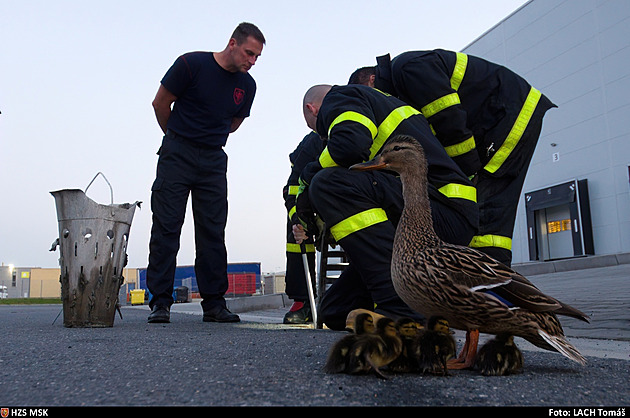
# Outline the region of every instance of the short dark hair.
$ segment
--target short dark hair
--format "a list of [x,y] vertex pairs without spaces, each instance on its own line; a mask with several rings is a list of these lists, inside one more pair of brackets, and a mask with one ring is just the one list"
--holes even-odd
[[264,45],[266,41],[263,34],[257,26],[251,23],[245,22],[241,22],[236,28],[233,33],[231,37],[235,39],[238,45],[243,44],[250,35]]
[[368,85],[369,80],[371,76],[376,74],[376,66],[371,66],[369,67],[362,67],[354,71],[350,77],[348,84],[357,84]]

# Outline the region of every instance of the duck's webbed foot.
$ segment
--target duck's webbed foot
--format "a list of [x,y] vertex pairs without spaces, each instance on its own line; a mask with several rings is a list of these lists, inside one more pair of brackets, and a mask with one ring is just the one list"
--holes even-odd
[[466,332],[466,340],[463,348],[459,355],[456,359],[449,360],[447,365],[449,370],[461,369],[465,369],[473,367],[475,360],[478,345],[479,337],[479,330],[470,330]]

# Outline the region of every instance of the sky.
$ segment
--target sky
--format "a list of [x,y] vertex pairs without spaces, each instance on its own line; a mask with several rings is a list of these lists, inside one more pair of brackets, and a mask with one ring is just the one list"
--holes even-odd
[[[442,48],[458,52],[524,4],[527,0],[453,0],[449,2],[420,0],[295,2],[279,1],[143,0],[0,0],[0,243],[0,263],[20,267],[58,268],[59,251],[48,251],[59,234],[55,202],[50,192],[63,189],[82,189],[96,203],[111,205],[110,187],[100,175],[86,188],[100,171],[113,188],[113,204],[143,202],[135,212],[129,237],[128,268],[146,268],[151,224],[150,188],[156,175],[157,151],[163,138],[151,106],[161,78],[179,55],[191,51],[222,51],[235,27],[244,20],[258,25],[267,40],[261,56],[250,72],[258,86],[250,117],[229,138],[225,150],[228,155],[228,193],[229,209],[226,239],[229,263],[260,262],[263,273],[285,271],[286,215],[281,192],[291,171],[288,156],[308,132],[301,110],[303,94],[314,84],[346,84],[350,74],[358,67],[375,64],[375,57],[389,52],[392,57],[405,51]],[[178,265],[194,265],[193,219],[189,207],[181,239]]]

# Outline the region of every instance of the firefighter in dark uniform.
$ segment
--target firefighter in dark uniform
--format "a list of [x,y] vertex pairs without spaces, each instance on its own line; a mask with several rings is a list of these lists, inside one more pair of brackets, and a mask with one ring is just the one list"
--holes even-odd
[[468,176],[473,176],[478,192],[479,213],[480,219],[479,232],[468,245],[483,251],[509,266],[512,260],[512,238],[518,202],[528,168],[540,134],[544,115],[554,104],[524,79],[505,67],[468,54],[437,49],[432,51],[412,51],[403,53],[391,60],[389,55],[377,57],[377,67],[365,67],[356,71],[351,77],[350,83],[367,84],[399,98],[422,112],[429,122],[434,133],[451,157]]
[[147,285],[151,294],[149,323],[170,323],[170,311],[181,232],[189,196],[191,196],[195,231],[195,275],[202,300],[203,322],[239,322],[239,316],[229,311],[224,295],[228,288],[227,265],[227,254],[225,246],[225,228],[227,220],[227,156],[223,148],[230,133],[235,131],[249,115],[256,91],[256,83],[248,72],[261,54],[265,40],[259,29],[251,23],[243,22],[236,28],[224,50],[219,52],[203,51],[186,53],[178,57],[162,79],[153,103],[157,120],[164,133],[157,166],[156,177],[151,189],[152,226],[149,247],[149,263],[147,269]]
[[[302,244],[297,244],[291,226],[298,222],[295,204],[295,200],[299,187],[299,177],[302,170],[308,163],[317,160],[324,147],[324,141],[317,133],[311,132],[303,138],[297,147],[289,156],[291,167],[291,172],[286,185],[283,189],[283,196],[288,215],[287,226],[286,263],[285,292],[289,298],[293,300],[293,304],[283,319],[284,324],[300,324],[311,322],[313,318],[309,298],[302,255],[302,250],[306,251],[311,279],[315,279],[315,250],[314,235],[310,234]],[[316,284],[313,282],[313,290]]]
[[[317,161],[308,164],[302,172],[300,179],[302,190],[298,195],[296,205],[300,219],[311,207],[323,220],[335,241],[343,248],[349,259],[349,265],[323,296],[318,308],[322,320],[330,329],[344,329],[347,315],[351,310],[359,308],[370,309],[393,318],[405,316],[421,318],[402,302],[394,290],[390,273],[391,256],[396,226],[402,212],[403,203],[401,182],[395,173],[379,171],[350,171],[348,166],[373,158],[389,138],[397,134],[408,134],[417,139],[425,149],[429,165],[429,182],[431,204],[436,232],[445,241],[466,245],[477,231],[478,215],[474,185],[446,153],[439,141],[434,137],[426,120],[418,111],[397,98],[366,86],[359,85],[337,86],[320,85],[310,88],[304,99],[304,114],[308,125],[328,141]],[[294,231],[299,238],[301,226],[295,225]]]

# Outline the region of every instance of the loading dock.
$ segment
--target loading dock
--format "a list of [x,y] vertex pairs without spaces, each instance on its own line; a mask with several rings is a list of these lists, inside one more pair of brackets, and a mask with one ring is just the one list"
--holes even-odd
[[525,201],[527,216],[527,221],[529,256],[531,261],[544,261],[590,255],[594,255],[592,227],[588,190],[588,180],[575,180],[531,192],[525,194]]

